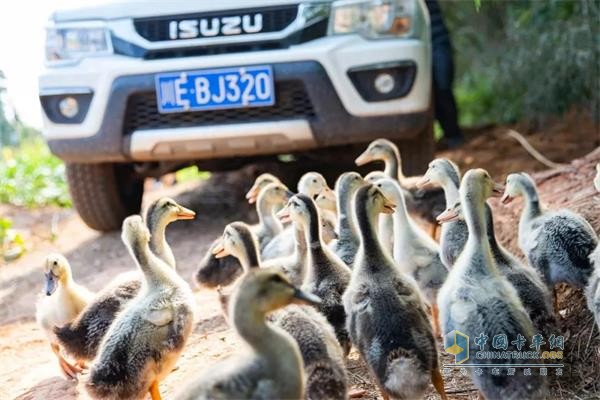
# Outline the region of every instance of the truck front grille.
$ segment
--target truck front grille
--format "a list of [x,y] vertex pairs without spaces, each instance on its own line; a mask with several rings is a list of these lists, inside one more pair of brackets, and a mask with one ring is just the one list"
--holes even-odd
[[[160,41],[183,40],[198,38],[207,38],[225,36],[237,36],[254,33],[269,33],[282,31],[286,28],[296,19],[298,12],[298,4],[289,6],[277,6],[254,9],[244,9],[210,12],[142,18],[134,19],[134,26],[139,35],[152,42]],[[248,19],[253,28],[248,31],[244,30],[244,19]],[[233,23],[233,28],[227,29],[225,25]],[[261,23],[256,25],[257,15]],[[260,30],[256,31],[258,26]]]
[[315,117],[315,111],[302,82],[298,81],[282,81],[276,83],[276,105],[267,107],[215,110],[162,114],[157,111],[157,101],[155,92],[138,93],[129,97],[125,114],[124,131],[125,136],[137,130],[146,129],[180,128],[188,127],[253,122],[275,121],[298,118],[310,119]]

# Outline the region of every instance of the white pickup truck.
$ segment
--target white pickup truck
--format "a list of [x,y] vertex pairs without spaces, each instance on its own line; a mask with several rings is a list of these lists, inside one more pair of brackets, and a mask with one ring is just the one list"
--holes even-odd
[[53,153],[66,162],[67,176],[74,204],[84,221],[92,228],[106,230],[117,229],[125,216],[140,211],[144,177],[158,176],[194,163],[207,170],[230,169],[259,156],[283,154],[308,154],[318,148],[335,148],[367,142],[383,136],[399,142],[406,169],[415,172],[425,166],[433,151],[431,100],[431,59],[429,19],[424,0],[245,0],[148,2],[128,0],[99,6],[54,12],[47,26],[46,69],[39,79],[39,94],[44,116],[43,133]]

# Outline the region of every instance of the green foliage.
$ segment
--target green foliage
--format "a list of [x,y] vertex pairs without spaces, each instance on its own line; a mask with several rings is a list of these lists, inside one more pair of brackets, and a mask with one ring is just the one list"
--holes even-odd
[[178,183],[180,183],[198,180],[205,180],[210,177],[210,173],[206,171],[199,171],[198,166],[189,166],[191,167],[184,168],[176,172],[176,179]]
[[460,126],[470,126],[490,123],[494,123],[494,118],[489,111],[493,109],[495,100],[494,89],[492,81],[484,75],[464,74],[456,86],[454,91],[460,112],[459,119]]
[[9,121],[7,117],[4,109],[5,105],[4,100],[4,95],[6,91],[5,87],[3,86],[4,74],[0,70],[0,146],[3,144],[8,144],[14,141],[15,133],[15,129]]
[[496,1],[480,1],[479,10],[470,2],[441,2],[453,42],[457,67],[456,94],[461,114],[461,122],[468,125],[492,122],[504,123],[522,119],[539,120],[548,115],[558,115],[573,107],[587,109],[597,114],[600,109],[600,81],[598,77],[600,66],[600,3],[593,0],[569,1]]
[[0,257],[6,261],[10,261],[19,257],[25,252],[26,248],[23,237],[18,233],[11,229],[12,227],[12,220],[5,218],[0,218]]
[[0,156],[0,202],[29,207],[49,205],[57,205],[61,207],[70,207],[71,203],[65,178],[64,165],[59,159],[53,156],[41,138],[36,138],[25,142],[16,148],[7,147],[2,149]]

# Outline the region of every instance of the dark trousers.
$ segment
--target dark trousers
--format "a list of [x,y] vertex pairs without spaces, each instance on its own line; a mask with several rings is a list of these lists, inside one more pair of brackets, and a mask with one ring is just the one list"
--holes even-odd
[[444,132],[445,138],[461,138],[462,134],[458,124],[457,109],[454,95],[452,90],[454,74],[454,66],[451,46],[448,41],[441,41],[441,43],[434,43],[432,53],[433,83],[435,118],[440,124]]

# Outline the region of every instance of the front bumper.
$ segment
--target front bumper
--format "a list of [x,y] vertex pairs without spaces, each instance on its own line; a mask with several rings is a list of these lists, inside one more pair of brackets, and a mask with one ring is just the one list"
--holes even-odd
[[[240,54],[149,61],[116,56],[83,61],[77,66],[49,70],[40,80],[40,91],[73,87],[88,87],[94,93],[85,118],[78,124],[54,123],[45,115],[44,132],[52,151],[63,160],[74,162],[94,162],[173,159],[188,160],[291,152],[320,147],[365,142],[381,136],[400,139],[409,138],[425,127],[429,118],[431,77],[428,45],[416,40],[395,40],[367,41],[355,35],[320,39],[288,49],[243,54],[243,65],[270,64],[273,68],[276,87],[285,91],[276,98],[285,100],[279,113],[263,108],[235,110],[219,113],[232,118],[206,118],[198,113],[185,113],[171,120],[150,107],[154,93],[154,77],[156,73],[234,66],[240,66]],[[386,64],[409,61],[417,66],[412,86],[405,96],[392,100],[369,102],[362,98],[347,72],[366,65]],[[132,126],[132,107],[142,107],[142,119]]]

